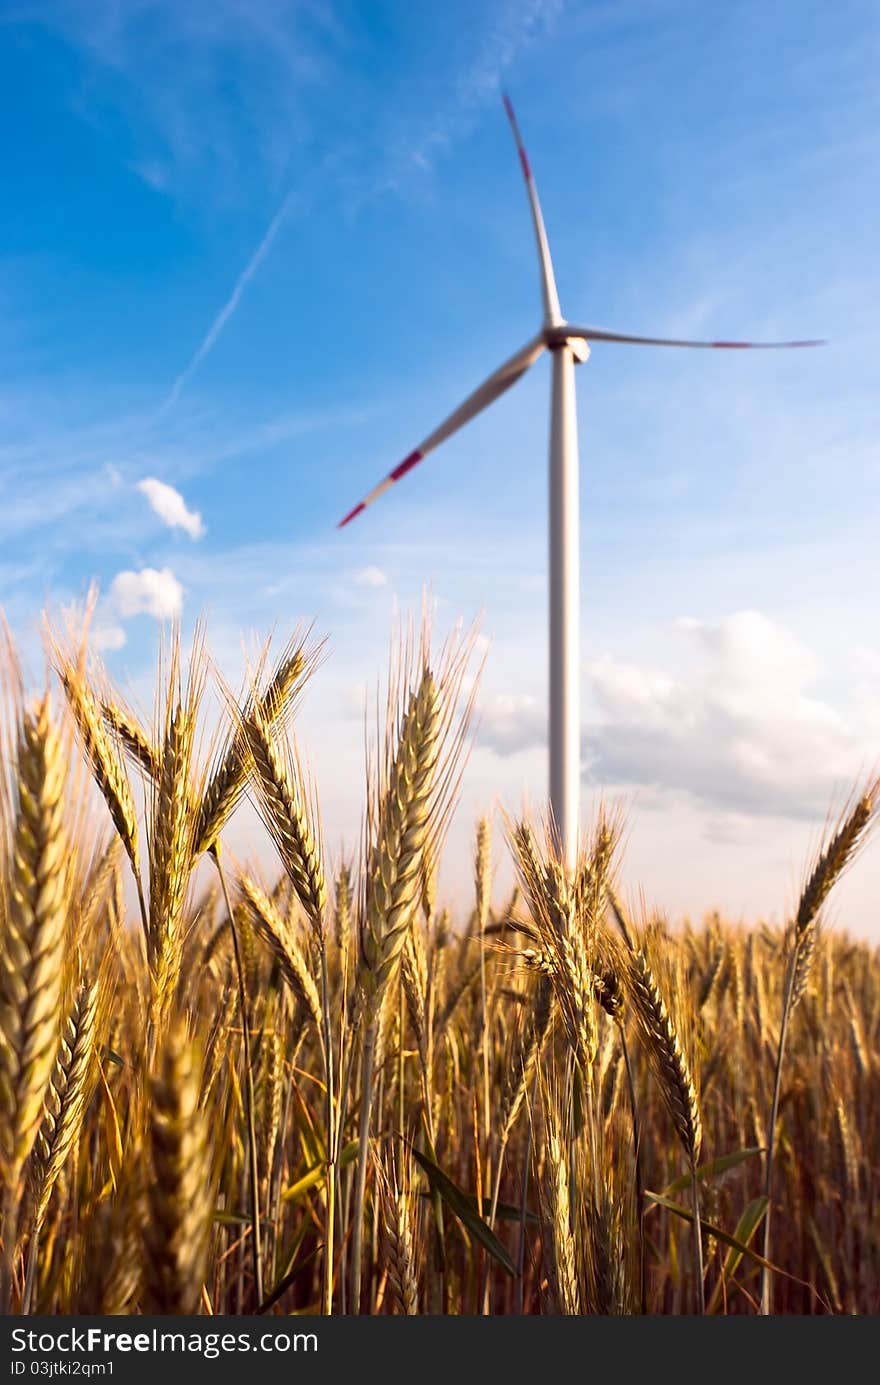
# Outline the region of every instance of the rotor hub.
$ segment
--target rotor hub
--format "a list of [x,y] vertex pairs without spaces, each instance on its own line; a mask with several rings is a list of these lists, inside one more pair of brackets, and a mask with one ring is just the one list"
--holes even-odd
[[569,335],[569,328],[566,322],[547,326],[544,331],[543,336],[547,349],[551,351],[566,347],[570,350],[575,363],[584,363],[589,359],[590,351],[588,343],[581,337]]

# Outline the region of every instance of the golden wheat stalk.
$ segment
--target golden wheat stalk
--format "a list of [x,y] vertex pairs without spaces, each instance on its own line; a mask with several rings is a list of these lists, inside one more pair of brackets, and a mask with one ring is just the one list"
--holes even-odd
[[579,1315],[582,1311],[576,1247],[572,1227],[572,1212],[570,1196],[570,1174],[566,1140],[560,1140],[553,1128],[549,1133],[549,1184],[556,1292],[561,1312],[567,1315]]
[[516,863],[529,901],[542,967],[552,979],[558,1011],[574,1057],[585,1077],[590,1073],[596,1050],[597,1032],[594,1002],[594,958],[590,955],[589,934],[594,932],[593,924],[578,911],[576,895],[564,866],[552,856],[546,863],[540,859],[531,829],[520,822],[512,832]]
[[116,890],[122,846],[117,836],[113,836],[107,846],[94,863],[83,888],[79,912],[79,931],[85,934],[95,923],[108,898]]
[[74,1306],[77,1313],[89,1316],[130,1314],[140,1285],[141,1267],[139,1231],[142,1209],[131,1195],[127,1180],[114,1195],[93,1201],[84,1238],[78,1246],[78,1286],[73,1290]]
[[404,658],[404,697],[396,743],[390,729],[397,696],[394,677],[390,682],[388,729],[385,752],[385,772],[377,785],[379,804],[368,804],[366,891],[360,933],[356,1023],[364,1023],[361,1062],[361,1096],[358,1162],[354,1193],[351,1268],[351,1299],[354,1312],[360,1312],[364,1205],[372,1108],[374,1064],[380,1017],[389,983],[396,972],[407,933],[422,892],[424,867],[435,859],[457,786],[457,767],[473,706],[473,690],[461,715],[455,707],[473,641],[467,640],[446,652],[436,676],[429,663],[426,634],[423,630],[418,673],[410,683],[408,661]]
[[[537,1068],[550,1027],[553,1003],[552,979],[547,975],[540,975],[535,989],[534,1000],[526,1020],[519,1031],[513,1055],[508,1067],[506,1082],[502,1094],[498,1123],[500,1134],[499,1164],[497,1175],[500,1184],[501,1161],[512,1130]],[[496,1213],[498,1188],[493,1198],[492,1221]]]
[[263,818],[304,909],[317,935],[322,938],[324,912],[326,905],[326,885],[319,839],[307,808],[305,796],[299,791],[299,775],[293,776],[291,761],[294,757],[285,754],[275,742],[271,729],[259,708],[255,707],[243,723],[243,732],[252,760]]
[[154,1020],[158,1028],[167,1013],[176,987],[182,953],[182,916],[192,861],[192,824],[189,809],[189,772],[195,719],[189,709],[178,703],[171,713],[162,751],[161,768],[155,788],[152,828],[150,842],[150,868],[149,935],[150,959],[154,980]]
[[97,1076],[95,1056],[95,1043],[98,1014],[99,990],[97,983],[83,981],[79,986],[65,1024],[53,1072],[45,1095],[43,1118],[32,1156],[32,1183],[35,1205],[34,1230],[38,1232],[44,1221],[53,1189],[79,1136]]
[[51,718],[48,696],[34,710],[22,716],[18,760],[18,805],[13,844],[12,872],[0,958],[0,1160],[6,1185],[13,1188],[37,1133],[45,1090],[52,1071],[58,1034],[63,972],[65,931],[68,915],[67,839],[63,823],[65,770],[63,750]]
[[653,972],[643,951],[637,950],[630,957],[629,988],[633,1011],[640,1025],[648,1054],[657,1076],[662,1095],[683,1148],[690,1162],[697,1163],[702,1143],[702,1122],[697,1088],[679,1036]]
[[59,674],[94,777],[110,813],[112,820],[130,858],[135,876],[139,880],[139,852],[136,810],[130,783],[120,760],[105,732],[98,703],[78,669],[72,663],[62,660],[59,665]]
[[144,1300],[148,1311],[160,1314],[193,1314],[197,1310],[207,1271],[213,1209],[208,1119],[200,1105],[201,1062],[196,1048],[181,1027],[174,1027],[166,1035],[157,1071],[150,1080],[148,1118],[149,1181],[146,1191],[146,1214],[142,1226]]
[[[417,1224],[414,1213],[415,1201],[411,1188],[411,1161],[405,1161],[405,1170],[402,1176],[393,1161],[382,1161],[375,1156],[376,1183],[379,1196],[379,1209],[385,1236],[388,1276],[395,1302],[400,1313],[408,1316],[419,1315],[419,1281],[420,1273]],[[407,1185],[400,1186],[404,1178]]]
[[[234,810],[246,786],[249,770],[249,743],[242,725],[237,725],[230,743],[219,760],[206,786],[199,806],[194,835],[195,851],[197,855],[211,849]],[[313,665],[313,656],[306,652],[302,642],[292,642],[284,652],[265,691],[259,696],[252,695],[242,714],[244,721],[254,715],[268,731],[284,720],[294,696],[300,692]]]
[[0,1271],[0,1310],[9,1312],[21,1193],[20,1177],[38,1130],[44,1094],[51,1074],[59,1030],[68,901],[67,843],[64,822],[65,761],[63,748],[52,721],[48,694],[33,711],[21,716],[17,769],[17,808],[12,839],[11,877],[0,942],[0,1171],[3,1181],[3,1256]]
[[313,1023],[319,1036],[323,1034],[322,1008],[317,984],[306,953],[300,946],[293,932],[264,891],[247,874],[240,877],[240,885],[257,933],[269,949],[279,966],[282,974],[293,995]]
[[347,862],[341,862],[336,876],[333,924],[333,934],[336,947],[345,965],[351,939],[353,923],[352,908],[351,869]]
[[157,779],[161,768],[161,756],[133,713],[116,701],[105,700],[102,705],[104,720],[119,740],[134,763],[152,780]]
[[[806,990],[817,947],[820,911],[832,888],[853,859],[875,818],[880,782],[876,777],[859,796],[826,846],[820,853],[802,891],[797,911],[789,934],[788,951],[770,1117],[768,1123],[768,1144],[766,1160],[765,1193],[768,1204],[763,1226],[763,1258],[769,1261],[771,1241],[772,1195],[776,1134],[781,1092],[781,1076],[788,1029],[791,1013]],[[760,1303],[762,1316],[770,1313],[770,1274],[766,1264],[762,1267]]]
[[376,1018],[387,984],[394,973],[419,896],[421,855],[431,829],[430,806],[440,749],[441,713],[440,692],[431,669],[425,667],[417,687],[410,696],[378,826],[378,836],[371,866],[364,923],[361,933],[360,984],[370,1019]]
[[698,1314],[705,1313],[705,1294],[699,1183],[697,1165],[703,1138],[702,1118],[698,1092],[691,1068],[661,991],[643,950],[638,948],[630,954],[628,971],[629,991],[633,1007],[662,1096],[689,1163],[693,1220],[694,1267],[696,1308]]

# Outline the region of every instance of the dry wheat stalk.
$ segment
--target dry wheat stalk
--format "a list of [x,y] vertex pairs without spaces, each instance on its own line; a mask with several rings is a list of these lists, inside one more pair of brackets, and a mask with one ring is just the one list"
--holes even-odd
[[87,932],[94,924],[109,895],[116,890],[118,883],[120,856],[122,847],[118,837],[113,836],[105,849],[96,860],[85,883],[80,904],[80,932]]
[[323,1034],[322,1008],[317,984],[306,955],[299,945],[292,931],[263,890],[249,876],[241,876],[240,881],[241,889],[249,908],[256,930],[270,950],[294,996],[311,1019],[319,1034]]
[[[205,789],[199,806],[194,835],[195,853],[200,854],[212,847],[235,808],[246,785],[249,768],[248,740],[239,724],[230,743],[216,767]],[[258,716],[267,731],[283,720],[292,699],[301,689],[310,670],[310,660],[301,644],[291,644],[283,654],[265,691],[258,697],[251,697],[242,714],[246,720],[251,715]]]
[[604,1172],[597,1192],[593,1191],[585,1201],[585,1231],[586,1263],[592,1310],[601,1315],[619,1315],[629,1312],[627,1273],[627,1237],[614,1187],[612,1169]]
[[94,1204],[79,1256],[79,1283],[74,1302],[76,1311],[84,1315],[120,1315],[130,1313],[139,1288],[140,1278],[140,1249],[134,1200],[129,1197],[129,1187],[126,1183],[115,1196],[106,1197]]
[[284,1061],[281,1034],[274,1028],[269,1034],[264,1036],[264,1049],[262,1142],[264,1175],[268,1181],[274,1164],[275,1152],[281,1126]]
[[682,1145],[691,1163],[696,1164],[702,1144],[702,1123],[697,1089],[679,1037],[651,968],[643,952],[638,950],[631,954],[629,972],[629,986],[634,1012],[639,1022],[649,1055],[658,1078],[661,1091]]
[[302,794],[298,790],[288,759],[274,741],[270,727],[259,708],[255,707],[243,722],[243,732],[251,757],[264,820],[304,909],[318,937],[322,937],[323,919],[326,902],[326,885],[319,841]]
[[425,667],[418,688],[411,694],[381,813],[369,879],[365,917],[361,935],[361,964],[358,976],[370,1018],[376,1017],[385,989],[397,965],[409,925],[418,902],[421,853],[431,830],[430,805],[440,749],[441,715],[440,692],[430,668]]
[[836,1182],[843,1198],[857,1200],[860,1194],[859,1161],[856,1149],[855,1140],[845,1104],[841,1097],[837,1095],[833,1104],[834,1115],[832,1148],[836,1165]]
[[874,817],[880,783],[875,781],[858,799],[818,858],[803,889],[791,931],[789,945],[791,962],[790,1009],[796,1005],[806,991],[818,942],[820,910],[837,880],[851,861]]
[[65,1024],[53,1072],[44,1099],[44,1111],[32,1158],[32,1184],[35,1205],[34,1222],[37,1231],[44,1221],[54,1186],[79,1135],[96,1079],[95,1043],[98,1017],[99,988],[97,984],[84,981],[79,986]]
[[405,1315],[417,1315],[419,1311],[419,1266],[417,1229],[414,1214],[414,1199],[411,1190],[411,1172],[408,1160],[405,1165],[407,1187],[401,1187],[401,1177],[393,1164],[390,1168],[376,1159],[376,1170],[382,1223],[385,1235],[389,1281],[399,1312]]
[[[770,1259],[773,1179],[776,1133],[781,1093],[781,1076],[790,1015],[806,990],[818,942],[820,910],[834,884],[852,860],[874,818],[880,783],[876,778],[859,797],[817,860],[802,891],[797,912],[789,933],[788,951],[770,1117],[768,1123],[768,1145],[766,1163],[765,1192],[768,1202],[763,1229],[763,1254],[765,1261]],[[770,1311],[770,1273],[765,1265],[761,1273],[761,1313],[766,1316]]]
[[596,1016],[593,999],[595,981],[583,917],[578,915],[576,898],[565,869],[559,861],[552,858],[546,863],[540,862],[530,829],[525,824],[519,824],[513,835],[518,867],[529,899],[543,963],[552,979],[557,1008],[573,1054],[583,1073],[589,1075],[595,1055],[597,1040]]
[[0,1159],[8,1191],[13,1190],[38,1130],[44,1094],[52,1072],[59,1029],[65,935],[68,911],[66,836],[63,823],[65,770],[64,750],[51,720],[49,698],[45,697],[34,711],[22,715],[17,772],[18,807],[15,825],[8,906],[0,956]]
[[488,819],[484,817],[479,820],[477,828],[474,872],[476,904],[476,928],[478,933],[482,933],[487,926],[491,902],[491,882],[492,874],[491,851],[491,827]]
[[555,1280],[556,1290],[561,1312],[567,1315],[579,1315],[582,1310],[576,1246],[572,1230],[570,1191],[570,1176],[567,1142],[552,1129],[549,1134],[550,1203],[552,1221]]
[[108,807],[112,820],[130,858],[135,875],[139,878],[139,854],[136,812],[131,787],[123,765],[108,738],[104,729],[98,704],[84,679],[73,664],[63,660],[58,668],[61,680],[95,779]]
[[502,1155],[540,1059],[551,1021],[553,1000],[552,979],[546,975],[541,975],[536,986],[532,1007],[518,1035],[513,1056],[508,1067],[499,1114],[500,1144]]
[[152,780],[157,779],[161,769],[161,756],[132,712],[118,702],[106,699],[102,705],[104,720],[120,741],[134,763]]
[[343,957],[347,957],[352,931],[352,897],[350,868],[346,862],[342,862],[336,878],[334,919],[333,924],[335,945]]
[[195,1046],[181,1027],[176,1026],[167,1033],[156,1073],[150,1081],[148,1118],[149,1180],[146,1191],[146,1213],[142,1226],[144,1300],[149,1311],[161,1314],[191,1314],[197,1311],[207,1268],[213,1209],[208,1121],[200,1105],[200,1060]]
[[406,934],[401,956],[401,975],[407,1009],[414,1033],[423,1070],[427,1068],[428,1052],[428,1023],[426,1003],[427,989],[427,965],[423,933],[418,926],[413,926]]
[[177,983],[182,953],[182,916],[192,863],[192,822],[190,813],[189,780],[195,721],[193,709],[178,703],[171,712],[162,750],[161,767],[155,786],[150,851],[149,945],[154,981],[155,1023],[160,1025],[170,1006]]

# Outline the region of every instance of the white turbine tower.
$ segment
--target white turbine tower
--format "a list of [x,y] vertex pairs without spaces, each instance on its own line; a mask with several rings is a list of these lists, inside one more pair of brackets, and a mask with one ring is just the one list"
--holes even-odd
[[546,231],[534,180],[511,103],[505,95],[504,102],[516,142],[530,204],[539,258],[544,316],[539,333],[480,385],[462,404],[343,518],[340,528],[348,524],[436,448],[516,383],[547,348],[552,356],[552,378],[549,455],[549,801],[559,849],[569,866],[573,865],[577,854],[580,780],[579,535],[579,473],[574,366],[589,359],[589,341],[715,349],[767,349],[818,346],[818,340],[763,343],[731,341],[689,341],[630,335],[597,328],[572,325],[562,316]]

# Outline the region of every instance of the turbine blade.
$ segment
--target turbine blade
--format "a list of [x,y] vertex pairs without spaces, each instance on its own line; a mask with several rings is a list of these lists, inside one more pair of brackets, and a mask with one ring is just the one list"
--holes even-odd
[[512,104],[507,94],[503,94],[503,102],[510,122],[526,184],[535,231],[540,266],[543,303],[546,323],[551,324],[561,322],[561,312],[547,236],[536,186]]
[[668,339],[618,333],[594,327],[579,327],[566,325],[565,334],[588,341],[603,341],[617,343],[694,348],[719,349],[784,349],[820,346],[826,344],[823,340],[801,340],[777,342],[751,342],[720,340],[713,341]]
[[432,451],[476,416],[520,379],[538,358],[544,349],[543,339],[539,336],[510,358],[485,381],[414,450],[409,454],[340,521],[338,528],[346,526],[395,483],[410,471]]

